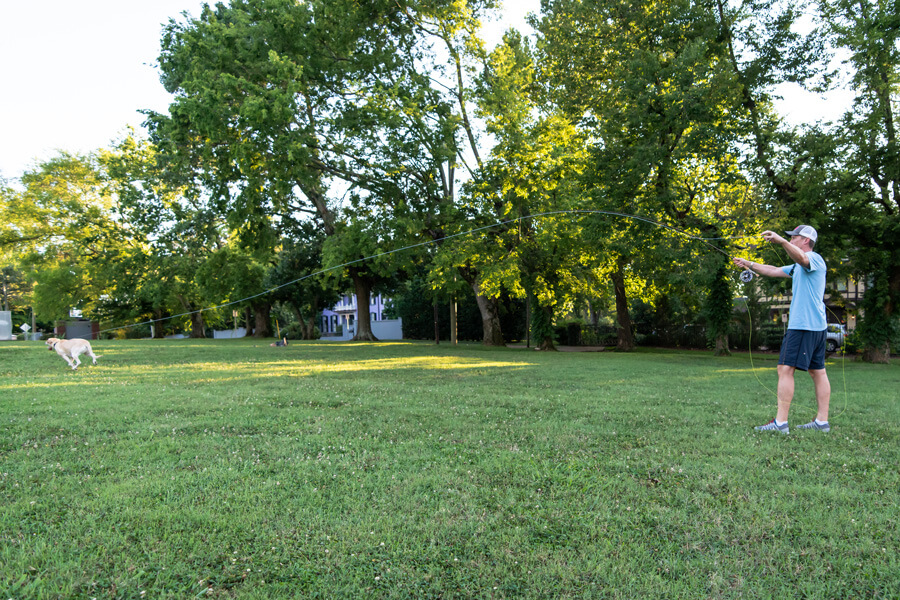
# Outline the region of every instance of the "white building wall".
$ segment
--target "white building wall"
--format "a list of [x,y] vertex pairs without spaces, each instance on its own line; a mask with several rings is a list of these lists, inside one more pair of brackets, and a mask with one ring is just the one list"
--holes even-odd
[[10,340],[14,339],[12,335],[12,324],[11,311],[0,311],[0,340]]
[[371,323],[373,335],[380,340],[399,340],[403,339],[402,324],[402,319],[398,318],[398,319],[375,321]]
[[213,330],[213,339],[230,339],[241,338],[245,337],[246,333],[246,328],[242,327],[239,327],[235,329],[225,330]]

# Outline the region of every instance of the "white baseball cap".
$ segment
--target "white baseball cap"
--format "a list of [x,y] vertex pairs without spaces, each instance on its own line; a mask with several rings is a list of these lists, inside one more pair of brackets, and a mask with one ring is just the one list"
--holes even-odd
[[802,236],[810,239],[814,242],[817,241],[817,234],[816,230],[812,227],[807,225],[798,225],[794,230],[785,232],[790,236]]

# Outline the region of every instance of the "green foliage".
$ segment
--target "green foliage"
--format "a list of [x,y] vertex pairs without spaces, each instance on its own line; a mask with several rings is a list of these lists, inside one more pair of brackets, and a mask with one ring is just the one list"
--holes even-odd
[[[708,339],[718,350],[721,345],[722,338],[726,338],[732,326],[733,314],[733,293],[731,289],[729,277],[730,272],[727,265],[723,264],[717,269],[706,300],[703,313],[705,318]],[[727,344],[725,344],[723,350],[727,352]]]
[[[900,342],[900,317],[892,313],[896,298],[896,294],[892,294],[889,285],[888,278],[882,273],[878,273],[869,281],[863,301],[863,307],[865,318],[860,321],[857,327],[859,338],[867,349],[875,349],[883,355],[889,356],[891,347]],[[885,360],[881,357],[879,361]]]
[[531,339],[535,340],[535,345],[538,349],[547,350],[554,349],[555,345],[558,341],[555,336],[555,332],[553,318],[553,312],[551,308],[546,306],[542,306],[536,297],[531,297]]
[[866,311],[858,326],[866,360],[888,361],[890,345],[900,331],[900,190],[900,142],[896,129],[898,99],[900,95],[900,31],[898,27],[896,6],[888,2],[867,1],[851,2],[818,2],[825,29],[833,45],[847,53],[848,76],[856,93],[853,107],[844,117],[837,131],[844,174],[842,196],[834,202],[832,213],[836,228],[844,236],[847,253],[859,279],[869,281],[864,303]]
[[145,251],[145,241],[129,224],[117,218],[118,200],[102,161],[93,155],[81,156],[62,153],[36,166],[21,177],[21,190],[6,190],[5,195],[8,201],[0,217],[7,219],[10,245],[2,248],[7,260],[29,278],[20,300],[33,306],[40,319],[51,322],[68,315],[70,308],[82,309],[86,316],[101,319],[132,314],[130,310],[118,311],[112,306],[129,300],[131,292],[128,270]]
[[303,221],[286,230],[281,246],[275,257],[275,264],[267,271],[264,283],[266,289],[275,290],[267,297],[288,307],[296,322],[296,331],[291,329],[292,339],[318,339],[318,317],[322,309],[335,303],[339,297],[338,290],[326,276],[313,274],[323,270],[322,258],[322,248],[325,236],[321,229],[307,221]]
[[853,331],[847,334],[844,338],[844,343],[841,349],[845,354],[854,355],[859,353],[864,346],[861,339],[860,333],[858,329],[854,329]]
[[0,299],[0,307],[4,310],[22,310],[27,306],[26,302],[31,290],[29,283],[25,273],[15,266],[7,265],[0,269]]
[[[395,288],[392,293],[394,305],[385,318],[403,318],[403,338],[417,340],[434,340],[435,332],[434,291],[422,277],[413,277]],[[461,288],[455,295],[457,306],[457,338],[462,341],[481,341],[483,336],[482,319],[471,288]],[[505,343],[525,340],[525,317],[524,302],[504,295],[499,300],[499,317]],[[437,314],[439,337],[442,342],[450,339],[450,316],[449,297],[439,294]]]

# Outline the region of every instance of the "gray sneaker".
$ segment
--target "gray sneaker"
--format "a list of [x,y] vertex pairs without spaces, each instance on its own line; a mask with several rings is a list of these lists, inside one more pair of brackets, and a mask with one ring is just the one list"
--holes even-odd
[[798,425],[797,428],[800,429],[806,429],[825,432],[830,432],[830,426],[827,422],[824,424],[819,424],[814,420],[806,424]]
[[787,423],[782,426],[778,426],[773,418],[773,420],[766,424],[761,426],[756,426],[754,430],[761,431],[777,431],[783,434],[789,434],[789,427]]

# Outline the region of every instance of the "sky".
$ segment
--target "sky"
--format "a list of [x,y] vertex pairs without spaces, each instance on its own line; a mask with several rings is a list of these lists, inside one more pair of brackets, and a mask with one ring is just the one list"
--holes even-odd
[[[183,11],[197,17],[203,2],[195,0],[37,0],[0,0],[0,157],[0,177],[14,179],[40,161],[51,158],[60,152],[87,153],[106,146],[123,137],[129,125],[140,131],[144,116],[137,111],[144,109],[165,112],[172,98],[161,85],[156,65],[163,26],[171,18],[179,19]],[[787,117],[800,121],[837,117],[841,104],[787,88],[782,108]],[[485,38],[490,45],[498,43],[503,32],[511,26],[530,33],[524,15],[539,10],[540,0],[506,0],[501,20],[486,25]]]

